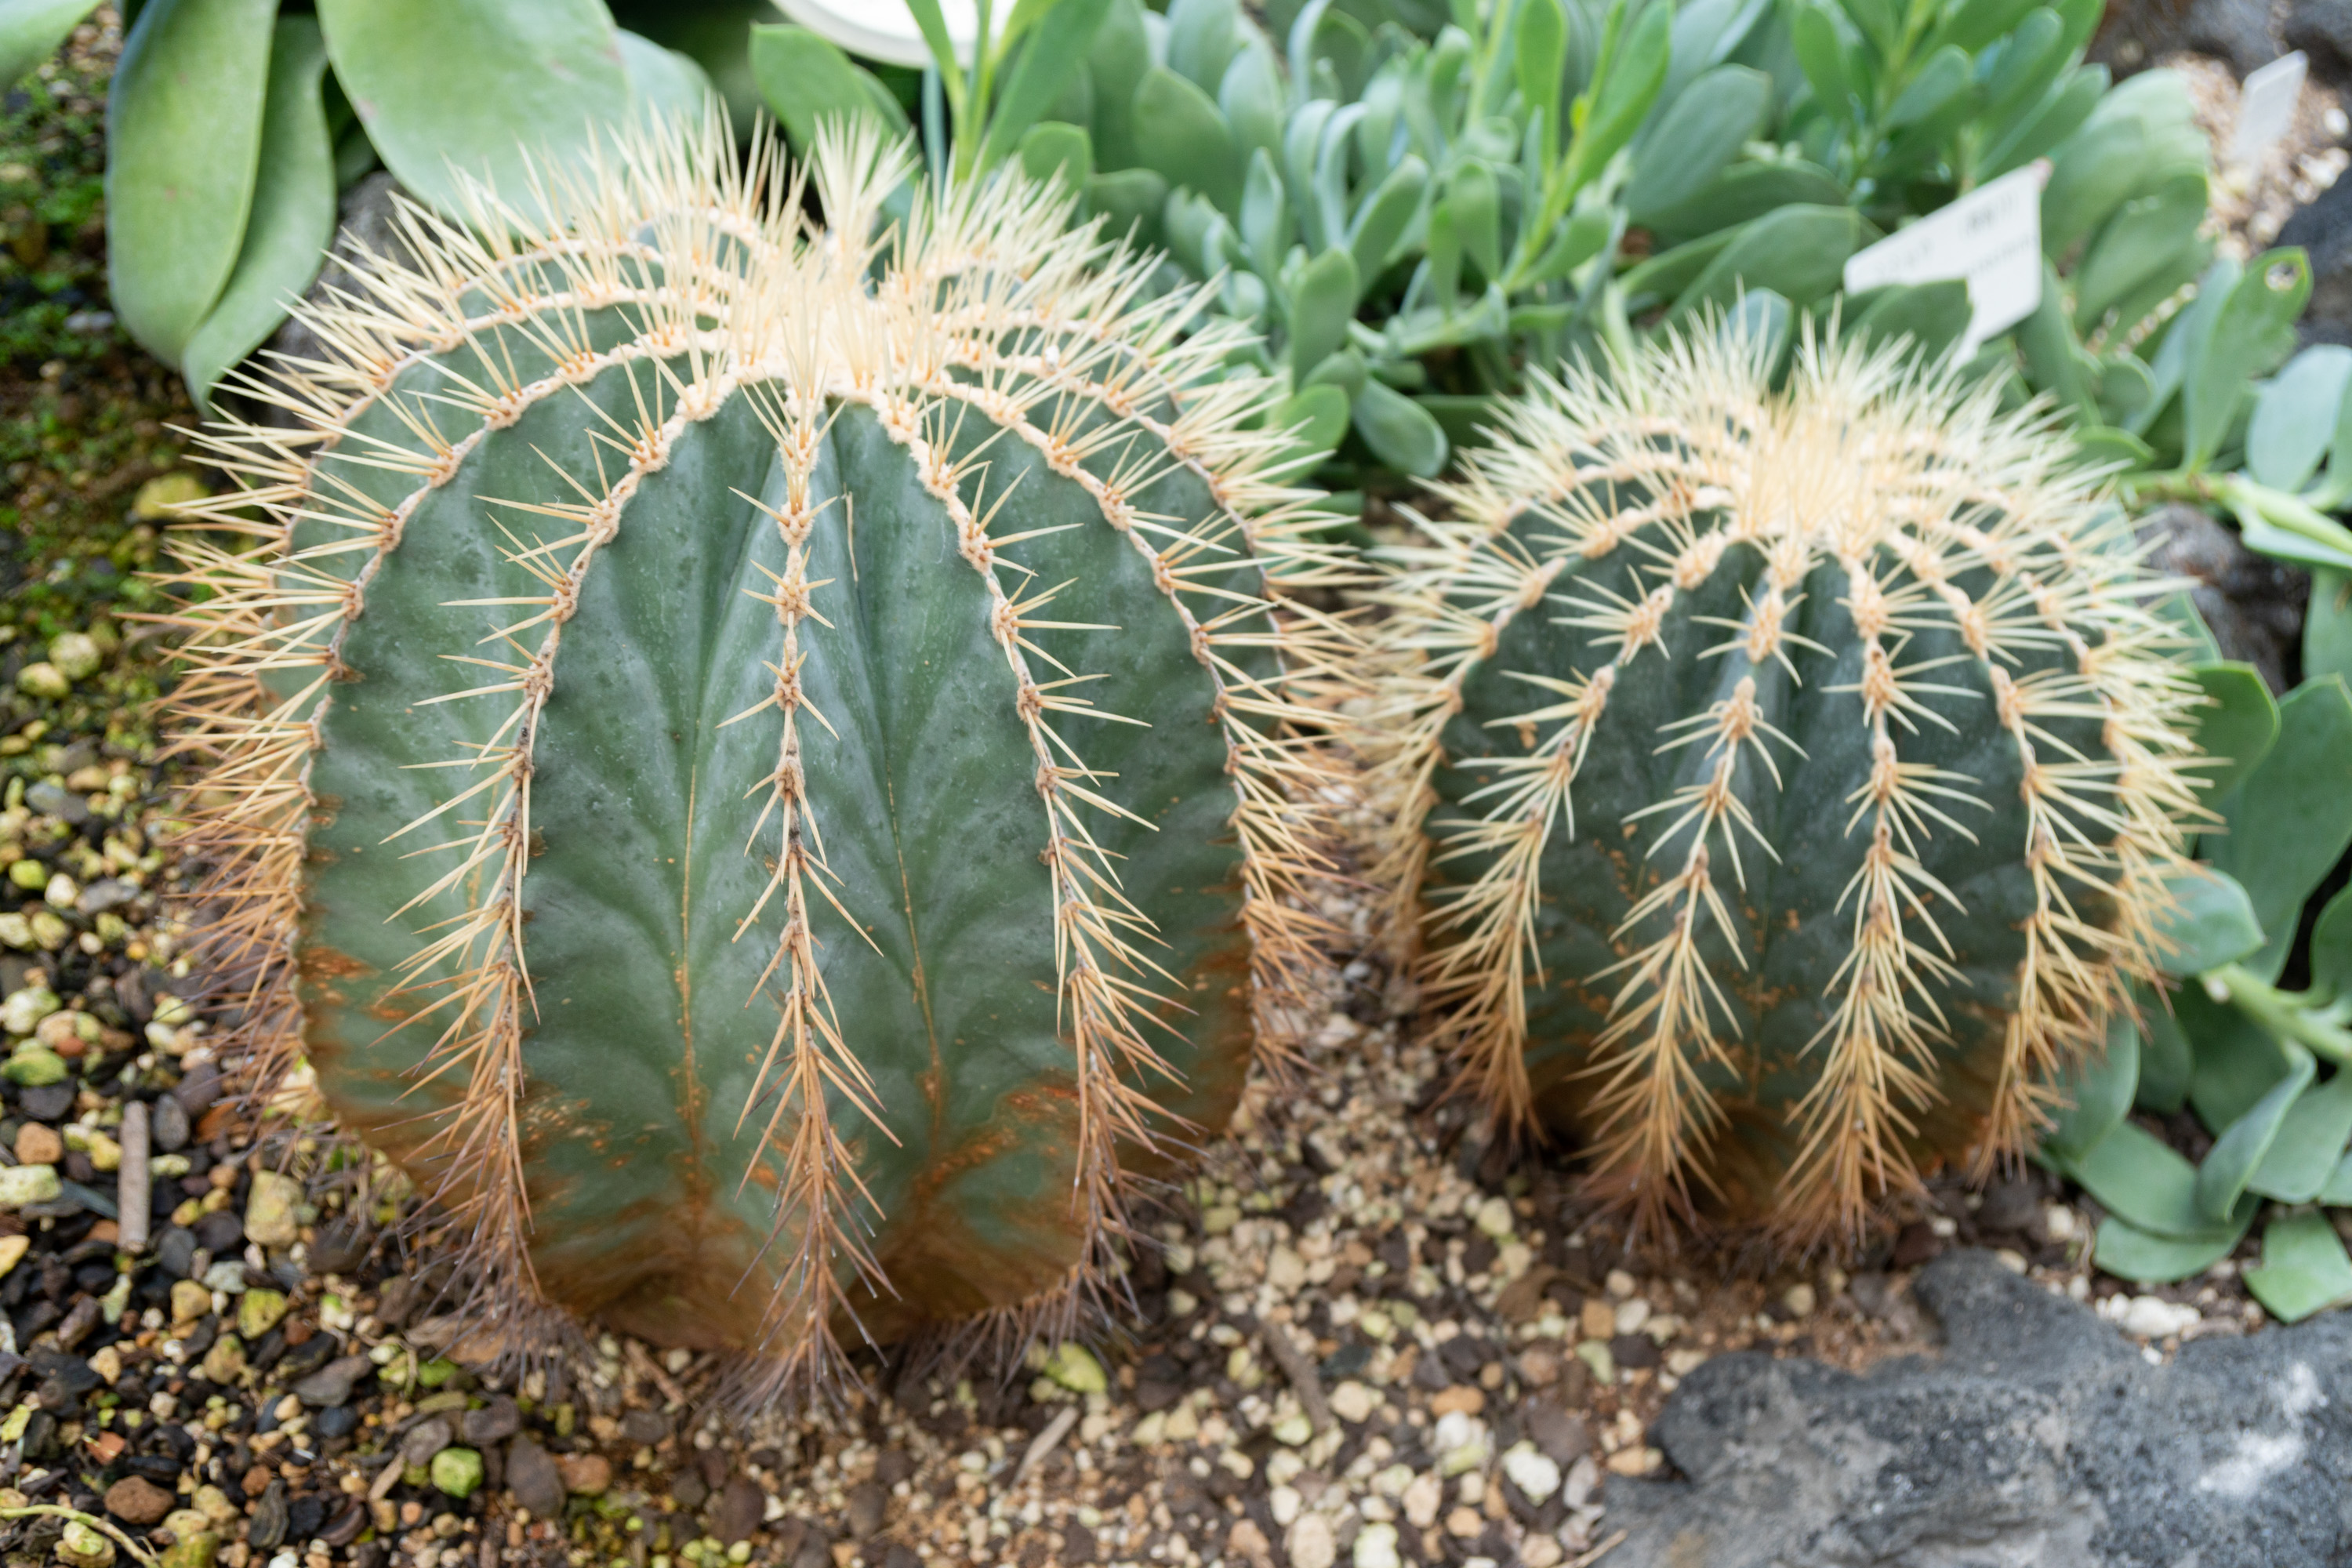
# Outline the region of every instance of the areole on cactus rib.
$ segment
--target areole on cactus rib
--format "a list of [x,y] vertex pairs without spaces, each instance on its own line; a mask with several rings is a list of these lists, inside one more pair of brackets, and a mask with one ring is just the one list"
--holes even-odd
[[800,184],[764,146],[743,173],[721,131],[648,139],[548,194],[548,227],[485,196],[471,231],[407,213],[417,271],[374,267],[357,298],[310,316],[340,363],[292,367],[280,396],[304,430],[231,429],[213,440],[252,480],[207,519],[260,535],[257,550],[194,540],[190,564],[213,595],[187,611],[186,746],[214,755],[196,831],[215,958],[247,963],[251,1044],[308,1057],[332,1107],[418,1177],[470,1250],[480,1312],[511,1341],[544,1300],[670,1343],[743,1346],[778,1359],[778,1381],[821,1379],[844,1339],[955,1321],[1055,1331],[1100,1287],[1130,1182],[1230,1115],[1255,1043],[1277,1048],[1313,933],[1282,901],[1312,863],[1316,758],[1288,689],[1339,634],[1273,611],[1270,583],[1321,571],[1297,495],[1259,473],[1282,437],[1244,428],[1263,391],[1211,376],[1226,340],[1177,332],[1190,301],[1138,302],[1146,264],[1065,227],[1067,199],[1011,180],[919,201],[902,227],[866,243],[907,160],[866,140],[829,139],[814,162],[825,231],[806,226]]
[[1474,453],[1427,544],[1393,552],[1381,794],[1396,822],[1381,878],[1408,901],[1427,884],[1426,988],[1465,1078],[1507,1125],[1564,1130],[1588,1146],[1599,1187],[1654,1224],[1705,1204],[1803,1243],[1854,1234],[1877,1203],[1940,1159],[2015,1154],[2044,1119],[2059,1077],[2098,1051],[2134,978],[2148,978],[2196,797],[2186,719],[2194,701],[2126,521],[2046,425],[1903,354],[1803,343],[1782,391],[1771,390],[1767,348],[1727,329],[1670,339],[1601,373],[1574,372],[1510,405],[1492,445]]

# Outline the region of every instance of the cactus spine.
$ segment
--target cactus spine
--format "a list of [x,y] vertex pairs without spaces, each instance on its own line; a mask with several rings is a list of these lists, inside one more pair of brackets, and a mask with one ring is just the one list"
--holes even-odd
[[466,1247],[485,1334],[518,1346],[546,1327],[548,1302],[667,1342],[759,1352],[771,1391],[822,1386],[848,1342],[937,1327],[1061,1333],[1110,1283],[1131,1186],[1230,1115],[1253,1051],[1280,1050],[1315,931],[1286,902],[1315,855],[1317,755],[1292,690],[1339,633],[1272,605],[1273,583],[1321,573],[1300,495],[1267,479],[1257,383],[1213,378],[1230,339],[1179,333],[1195,301],[1143,298],[1148,261],[1066,228],[1067,199],[1008,179],[917,201],[911,217],[868,244],[909,162],[869,139],[828,138],[813,160],[823,231],[803,216],[803,183],[763,142],[745,171],[719,127],[647,138],[511,205],[480,191],[470,226],[404,215],[417,270],[375,266],[358,294],[309,318],[337,355],[260,387],[300,428],[228,428],[212,445],[248,479],[204,520],[244,536],[191,535],[184,745],[213,759],[194,830],[211,954],[245,973],[247,1045],[281,1063],[306,1054],[331,1106],[413,1173]]
[[2097,1050],[2132,979],[2148,977],[2195,795],[2183,722],[2191,696],[2124,521],[2047,426],[1904,356],[1805,342],[1777,394],[1764,346],[1727,331],[1669,338],[1601,374],[1576,370],[1510,406],[1493,446],[1472,455],[1425,546],[1402,550],[1387,590],[1390,739],[1376,770],[1395,824],[1381,877],[1409,901],[1426,879],[1431,936],[1423,979],[1467,1082],[1510,1128],[1549,1124],[1586,1143],[1600,1189],[1655,1226],[1706,1205],[1805,1245],[1848,1237],[1937,1159],[2014,1155],[2045,1120],[2057,1078]]

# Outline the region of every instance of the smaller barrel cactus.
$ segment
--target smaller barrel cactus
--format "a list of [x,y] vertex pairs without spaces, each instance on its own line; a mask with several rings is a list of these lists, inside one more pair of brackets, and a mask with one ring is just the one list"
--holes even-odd
[[2061,1076],[2099,1050],[2134,978],[2151,976],[2196,790],[2187,719],[2194,701],[2126,521],[2046,424],[1906,355],[1804,342],[1778,392],[1765,345],[1728,328],[1666,338],[1602,374],[1577,369],[1509,406],[1492,446],[1472,453],[1427,545],[1393,552],[1380,794],[1395,824],[1381,875],[1407,905],[1425,893],[1430,931],[1423,982],[1465,1078],[1508,1129],[1564,1131],[1587,1147],[1598,1188],[1652,1226],[1709,1211],[1803,1245],[1849,1238],[1938,1160],[2014,1155],[2047,1119]]
[[821,141],[810,187],[765,143],[744,164],[720,125],[649,136],[515,207],[484,195],[470,229],[407,212],[414,266],[365,266],[352,295],[302,317],[336,354],[268,386],[297,425],[219,431],[213,446],[252,482],[205,508],[187,560],[207,593],[186,610],[181,743],[212,763],[194,797],[201,949],[245,984],[245,1040],[264,1061],[307,1058],[336,1114],[408,1170],[463,1244],[485,1344],[520,1346],[568,1310],[666,1342],[754,1352],[773,1389],[824,1385],[846,1345],[968,1326],[1059,1334],[1115,1280],[1131,1190],[1231,1116],[1254,1053],[1280,1048],[1316,933],[1295,896],[1318,849],[1317,725],[1296,694],[1342,634],[1273,596],[1323,570],[1305,497],[1269,477],[1265,383],[1223,376],[1229,332],[1183,333],[1193,299],[1147,295],[1151,261],[1066,229],[1071,199],[1012,177],[917,195],[903,223],[879,222],[911,163],[871,136]]

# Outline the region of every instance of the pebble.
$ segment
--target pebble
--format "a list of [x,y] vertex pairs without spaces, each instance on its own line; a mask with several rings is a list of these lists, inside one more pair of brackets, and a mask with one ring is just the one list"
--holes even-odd
[[460,1447],[449,1447],[442,1449],[433,1457],[430,1466],[430,1483],[446,1495],[462,1500],[481,1485],[485,1476],[485,1464],[482,1455],[475,1449]]
[[1317,1512],[1301,1512],[1285,1533],[1285,1550],[1292,1568],[1333,1568],[1338,1560],[1338,1547],[1329,1521]]
[[1443,1506],[1444,1485],[1435,1475],[1423,1473],[1415,1477],[1405,1485],[1398,1499],[1408,1522],[1418,1529],[1426,1529],[1433,1525]]
[[1062,1387],[1082,1394],[1106,1392],[1108,1386],[1107,1375],[1101,1363],[1083,1346],[1066,1342],[1050,1353],[1044,1370],[1046,1375]]
[[1398,1532],[1394,1525],[1380,1521],[1364,1525],[1358,1534],[1353,1546],[1351,1559],[1354,1568],[1402,1568],[1398,1545]]
[[1816,1307],[1816,1292],[1810,1283],[1800,1282],[1790,1287],[1782,1298],[1783,1304],[1794,1319],[1801,1319],[1811,1316]]
[[1651,1318],[1653,1310],[1646,1300],[1636,1297],[1621,1302],[1614,1311],[1612,1337],[1638,1334]]
[[305,1196],[300,1184],[279,1173],[257,1170],[253,1173],[244,1221],[246,1237],[265,1247],[286,1247],[299,1239],[299,1224],[295,1211]]
[[[345,1356],[332,1360],[296,1384],[292,1393],[305,1405],[314,1408],[342,1405],[348,1401],[358,1380],[374,1370],[374,1363],[364,1354]],[[473,1437],[468,1415],[468,1436]]]
[[187,1111],[175,1095],[167,1094],[157,1097],[152,1106],[152,1138],[158,1148],[166,1152],[177,1152],[188,1143],[191,1132]]
[[1362,1383],[1350,1380],[1339,1384],[1329,1393],[1328,1403],[1334,1415],[1343,1421],[1358,1425],[1367,1419],[1378,1406],[1380,1402],[1373,1391]]
[[27,1121],[17,1132],[14,1152],[19,1165],[53,1164],[61,1160],[65,1152],[64,1142],[56,1131],[38,1122]]
[[1532,1442],[1524,1440],[1505,1452],[1502,1461],[1503,1471],[1528,1500],[1539,1506],[1549,1500],[1562,1484],[1562,1471],[1558,1462],[1538,1450]]
[[143,1528],[156,1524],[173,1508],[175,1494],[165,1490],[140,1476],[133,1475],[116,1481],[104,1493],[104,1504],[108,1511],[127,1523]]
[[611,1462],[600,1455],[589,1453],[557,1455],[554,1461],[565,1490],[571,1493],[591,1496],[600,1495],[611,1487],[613,1474]]
[[436,1415],[412,1427],[399,1440],[399,1452],[403,1460],[411,1466],[424,1466],[454,1441],[454,1430],[447,1420]]
[[861,1542],[870,1539],[881,1527],[887,1506],[888,1495],[885,1489],[869,1479],[851,1488],[846,1500],[845,1518],[851,1536]]
[[[727,1482],[711,1514],[712,1531],[721,1541],[730,1544],[749,1539],[763,1519],[767,1497],[757,1482],[740,1475]],[[591,1490],[577,1486],[574,1490]]]
[[21,1235],[0,1237],[0,1278],[5,1278],[26,1256],[31,1246],[30,1237]]
[[0,1209],[16,1209],[31,1204],[48,1203],[59,1197],[61,1191],[58,1174],[52,1164],[19,1164],[0,1170]]
[[546,1450],[530,1437],[519,1436],[509,1445],[505,1467],[505,1479],[518,1504],[536,1518],[550,1519],[562,1515],[566,1493],[561,1472]]
[[1610,1296],[1622,1300],[1633,1296],[1638,1288],[1635,1279],[1626,1270],[1612,1268],[1605,1276],[1604,1288]]
[[260,1338],[283,1320],[289,1309],[288,1298],[283,1292],[272,1289],[247,1288],[237,1304],[236,1321],[238,1332],[249,1341]]
[[[461,1432],[467,1442],[477,1447],[485,1447],[512,1437],[520,1431],[521,1419],[519,1407],[512,1398],[502,1394],[493,1398],[481,1408],[468,1411],[462,1416]],[[653,1413],[634,1412],[624,1420],[625,1434],[641,1444],[650,1441],[627,1430],[629,1424]]]
[[2126,1300],[2122,1310],[2109,1314],[2103,1305],[2102,1315],[2111,1315],[2124,1333],[2145,1339],[2159,1339],[2177,1335],[2200,1321],[2201,1314],[2194,1306],[2171,1302],[2151,1295],[2139,1295],[2127,1299],[2117,1297],[2109,1300]]
[[1491,1196],[1480,1205],[1474,1217],[1475,1227],[1481,1233],[1498,1242],[1511,1238],[1515,1230],[1515,1217],[1509,1200],[1500,1196]]

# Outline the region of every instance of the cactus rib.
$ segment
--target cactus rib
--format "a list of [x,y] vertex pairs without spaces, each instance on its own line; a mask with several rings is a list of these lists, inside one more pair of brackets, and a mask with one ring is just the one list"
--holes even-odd
[[[595,1239],[550,1233],[545,1204],[577,1210],[579,1176],[551,1173],[569,1003],[599,942],[580,821],[673,786],[685,819],[665,921],[677,942],[677,1126],[691,1215],[724,1215],[755,1184],[769,1194],[764,1234],[726,1240],[699,1217],[646,1241],[750,1281],[756,1393],[817,1391],[840,1374],[843,1340],[963,1314],[977,1335],[1066,1334],[1112,1284],[1137,1171],[1163,1168],[1229,1110],[1237,1085],[1205,1050],[1232,1026],[1278,1066],[1297,1024],[1319,927],[1296,906],[1325,834],[1304,684],[1335,674],[1348,634],[1308,611],[1271,617],[1268,588],[1335,576],[1303,495],[1265,476],[1281,437],[1253,429],[1264,385],[1213,376],[1234,333],[1190,331],[1192,297],[1143,298],[1148,261],[1064,228],[1068,199],[1009,179],[920,198],[903,226],[871,241],[883,198],[909,173],[906,154],[855,134],[823,139],[812,172],[828,228],[806,229],[800,181],[764,143],[743,174],[718,124],[646,135],[578,175],[545,177],[527,212],[478,190],[467,226],[406,211],[404,235],[424,270],[364,266],[355,296],[310,316],[334,355],[244,387],[296,416],[299,433],[242,427],[210,437],[246,488],[206,507],[184,557],[209,596],[188,608],[182,745],[214,763],[193,813],[206,953],[240,976],[252,1058],[279,1072],[309,1049],[331,1096],[417,1175],[467,1260],[482,1343],[519,1351],[552,1330],[549,1299],[598,1311]],[[893,1205],[940,1174],[941,1127],[921,1125],[879,1078],[868,962],[908,973],[926,1010],[925,906],[898,843],[907,779],[859,772],[897,717],[846,680],[905,615],[1002,658],[1009,688],[957,657],[939,676],[1010,713],[1034,773],[1034,847],[1050,911],[1047,1034],[1067,1052],[1071,1144],[1040,1152],[1067,1169],[1067,1235],[991,1279],[959,1275],[955,1305],[893,1300],[939,1263]],[[1093,692],[1133,688],[1141,635],[1106,581],[1042,577],[1105,525],[1188,650],[1223,754],[1233,926],[1247,943],[1247,984],[1215,993],[1208,934],[1169,927],[1167,875],[1195,921],[1219,907],[1186,785],[1110,731],[1166,733],[1186,686],[1119,713]],[[664,516],[731,494],[748,531],[732,568],[687,560],[683,607],[619,560],[655,495]],[[597,708],[614,649],[648,679],[709,679],[709,718],[670,721],[693,743],[676,762],[612,751],[629,717]],[[879,559],[861,543],[848,468],[924,498],[972,589],[857,585],[919,547],[916,524],[882,513]],[[733,570],[767,626],[757,661],[718,656],[754,635],[740,610],[689,602],[709,570]],[[677,626],[719,664],[667,672],[636,649]],[[404,627],[473,616],[467,645],[419,658]],[[387,885],[391,934],[372,935],[341,911]],[[772,478],[728,489],[725,464],[766,452]],[[443,750],[383,776],[372,755],[427,742]],[[754,1042],[715,1008],[772,1006]],[[724,826],[749,878],[701,849]],[[905,900],[899,936],[868,891]],[[709,1167],[742,1152],[730,1196]],[[629,1311],[709,1313],[626,1297]]]
[[1423,973],[1465,1084],[1511,1130],[1532,1130],[1539,1097],[1566,1095],[1605,1188],[1654,1226],[1690,1212],[1699,1188],[1809,1244],[1857,1232],[1884,1197],[1916,1187],[1922,1160],[2013,1157],[2047,1117],[2058,1077],[2103,1047],[2107,1020],[2157,969],[2158,930],[2187,823],[2199,817],[2184,720],[2190,703],[2126,526],[2040,424],[1999,413],[1995,389],[1810,340],[1778,395],[1759,345],[1729,331],[1679,337],[1605,375],[1578,369],[1519,403],[1445,495],[1456,520],[1428,525],[1434,542],[1397,551],[1385,710],[1394,734],[1376,762],[1374,791],[1393,818],[1379,875],[1409,896],[1427,878],[1433,932]]

